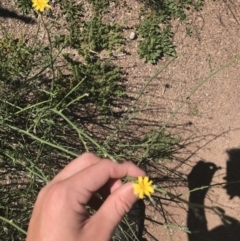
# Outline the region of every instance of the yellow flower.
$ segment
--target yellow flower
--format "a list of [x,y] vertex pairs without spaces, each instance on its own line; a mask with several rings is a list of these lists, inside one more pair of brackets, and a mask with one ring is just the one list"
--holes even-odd
[[154,188],[152,184],[152,181],[149,181],[149,177],[145,176],[144,178],[142,177],[138,177],[138,181],[135,183],[133,183],[134,193],[135,194],[139,194],[139,198],[142,199],[143,199],[145,195],[149,197],[150,197],[153,192],[154,194]]
[[49,0],[32,0],[32,7],[35,8],[36,12],[37,11],[43,12],[45,8],[49,8],[52,7],[48,4]]

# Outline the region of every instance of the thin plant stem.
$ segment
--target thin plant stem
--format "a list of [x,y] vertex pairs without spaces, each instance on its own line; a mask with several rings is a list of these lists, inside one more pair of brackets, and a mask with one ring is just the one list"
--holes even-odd
[[[4,154],[8,157],[14,162],[19,164],[29,171],[30,173],[38,177],[44,181],[46,182],[44,183],[48,183],[49,181],[45,175],[43,175],[42,171],[37,166],[36,168],[41,174],[41,175],[36,172],[22,163],[23,162],[18,161],[13,157],[7,153]],[[34,163],[28,160],[32,165]]]
[[77,101],[89,95],[90,94],[86,93],[82,95],[77,97],[77,98],[74,99],[65,106],[68,107]]
[[[57,110],[57,108],[63,101],[65,99],[73,92],[78,88],[76,87],[79,87],[86,78],[83,78],[80,82],[69,91],[55,107]],[[71,102],[67,104],[67,106],[71,105],[73,102],[72,100]],[[84,97],[83,95],[82,99]],[[86,97],[86,94],[85,95]]]
[[181,203],[185,203],[186,204],[192,208],[204,208],[210,210],[211,210],[218,215],[219,215],[219,208],[215,206],[209,206],[195,203],[191,203],[188,201],[180,197],[182,195],[176,195],[169,192],[163,189],[155,187],[154,190],[157,192],[161,193],[170,197],[171,199],[169,200],[177,200],[181,202]]
[[51,111],[57,114],[63,118],[81,137],[81,135],[83,136],[87,139],[100,150],[101,150],[105,157],[109,158],[110,159],[115,162],[117,162],[113,157],[113,156],[108,153],[105,149],[104,147],[103,147],[99,144],[93,139],[85,133],[80,129],[73,123],[63,114],[59,111],[55,109],[51,109]]
[[27,110],[34,108],[38,106],[46,103],[50,101],[48,100],[44,100],[46,101],[39,102],[30,106],[27,106],[27,107],[20,110],[15,113],[15,114],[19,114]]
[[1,102],[2,100],[2,102],[7,104],[11,106],[16,108],[17,109],[21,110],[23,109],[5,100],[0,99]]
[[17,229],[19,231],[25,235],[28,235],[26,234],[28,233],[16,224],[12,222],[14,221],[5,218],[1,216],[0,215],[0,220],[1,220],[11,225]]
[[55,62],[53,58],[53,48],[50,34],[46,24],[43,18],[42,14],[40,14],[41,20],[46,31],[49,43],[50,55],[49,53],[50,58],[50,62],[53,76],[52,79],[52,84],[51,88],[52,88],[51,90],[53,91],[53,81],[55,78],[54,63]]
[[64,152],[70,155],[71,156],[75,157],[80,156],[76,153],[66,149],[61,146],[59,146],[44,140],[30,133],[29,132],[16,127],[8,124],[8,126],[9,128],[19,132],[20,133],[24,134],[28,136],[29,136],[35,140],[39,141],[41,143],[49,146]]

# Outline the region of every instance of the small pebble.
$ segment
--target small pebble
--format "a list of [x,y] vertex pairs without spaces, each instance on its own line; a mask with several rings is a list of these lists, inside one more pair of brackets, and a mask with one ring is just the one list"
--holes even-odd
[[135,32],[131,32],[129,36],[129,39],[134,40],[136,36],[136,33]]

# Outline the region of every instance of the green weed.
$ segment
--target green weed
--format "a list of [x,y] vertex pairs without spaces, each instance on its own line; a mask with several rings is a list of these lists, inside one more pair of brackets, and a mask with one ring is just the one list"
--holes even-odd
[[148,17],[140,24],[138,28],[138,32],[143,39],[139,44],[138,51],[139,56],[144,59],[145,62],[151,62],[152,64],[156,64],[159,59],[165,55],[173,56],[177,56],[176,55],[175,49],[172,42],[170,38],[171,38],[172,35],[170,27],[166,27],[165,29],[161,30],[157,22],[154,20],[157,20],[151,17]]
[[[140,42],[138,48],[138,53],[140,57],[144,59],[144,61],[154,64],[165,55],[170,56],[176,56],[175,46],[173,44],[173,34],[171,30],[171,21],[174,19],[178,19],[182,22],[187,22],[188,19],[187,12],[190,8],[194,8],[196,11],[200,10],[204,3],[204,0],[190,1],[186,0],[180,1],[169,0],[157,1],[148,0],[150,1],[144,1],[145,9],[142,10],[142,15],[147,17],[139,24],[138,29],[141,38],[144,38]],[[148,9],[150,8],[150,14],[148,10]],[[187,32],[189,33],[189,29]]]
[[94,51],[99,52],[103,50],[111,50],[120,48],[122,45],[121,29],[118,25],[114,24],[104,24],[102,23],[100,18],[96,17],[93,17],[90,22],[85,22],[82,29],[80,39],[81,47],[80,53],[84,55],[85,50],[86,51]]
[[13,81],[17,82],[17,78],[9,78],[12,77],[20,76],[22,77],[26,76],[32,68],[32,61],[34,60],[34,56],[33,49],[29,48],[24,42],[23,40],[14,37],[10,35],[5,35],[4,37],[0,39],[0,56],[1,60],[0,65],[0,74],[1,82],[7,83],[11,79],[11,81]]
[[109,4],[110,1],[108,0],[98,0],[100,1],[94,0],[88,0],[88,2],[92,4],[93,8],[93,9],[95,12],[95,13],[99,14],[107,12],[107,11]]

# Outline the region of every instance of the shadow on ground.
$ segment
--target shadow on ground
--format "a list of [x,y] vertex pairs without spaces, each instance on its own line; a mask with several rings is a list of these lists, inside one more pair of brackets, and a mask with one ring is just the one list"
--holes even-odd
[[5,8],[1,8],[0,6],[0,18],[7,18],[16,19],[21,21],[27,24],[35,24],[36,22],[33,18],[25,16],[22,16],[13,11],[11,11]]
[[[187,221],[187,225],[190,232],[188,236],[189,241],[204,241],[202,240],[211,241],[235,241],[240,240],[240,222],[232,217],[226,215],[223,209],[219,208],[216,210],[223,224],[209,231],[207,225],[207,220],[205,214],[205,209],[201,207],[204,205],[204,200],[211,184],[212,179],[214,174],[219,168],[213,163],[209,162],[199,161],[193,168],[188,177],[188,184],[189,190],[197,190],[190,192],[189,202],[189,208]],[[227,169],[226,178],[227,183],[225,187],[230,198],[231,199],[236,196],[240,197],[240,149],[231,149],[227,151],[229,158],[227,164]],[[201,187],[207,187],[203,189]]]
[[[190,159],[195,156],[195,152],[187,153],[190,158],[177,159],[177,163],[166,165],[160,162],[156,163],[149,162],[146,169],[148,174],[156,185],[164,190],[168,190],[174,194],[176,188],[181,188],[185,189],[187,187],[191,191],[189,196],[188,205],[183,205],[183,203],[175,198],[171,198],[167,196],[154,194],[153,197],[156,203],[153,213],[149,216],[147,214],[145,220],[157,225],[161,228],[165,227],[166,222],[167,223],[179,225],[179,228],[184,228],[184,226],[180,226],[176,219],[176,207],[183,210],[187,215],[187,229],[185,230],[188,236],[188,241],[235,241],[240,240],[240,222],[232,217],[226,215],[225,211],[221,206],[213,208],[212,209],[219,217],[223,225],[220,225],[211,230],[208,229],[207,221],[204,207],[208,192],[211,187],[213,177],[220,168],[213,163],[200,160],[193,166],[188,176],[179,169],[182,165],[188,165]],[[226,184],[224,188],[231,199],[235,197],[240,197],[240,149],[229,149],[227,152],[228,156],[225,181],[226,179]],[[183,152],[189,144],[196,141],[208,139],[210,136],[200,136],[181,141],[181,144],[176,145],[175,152]],[[148,229],[146,225],[144,232],[146,237],[150,240],[158,240]],[[212,141],[213,141],[225,134],[225,132],[218,135],[211,136],[211,140],[197,148],[203,148]],[[147,202],[146,205],[151,208],[152,204]],[[157,212],[159,214],[155,216]],[[181,198],[181,193],[179,197]]]

